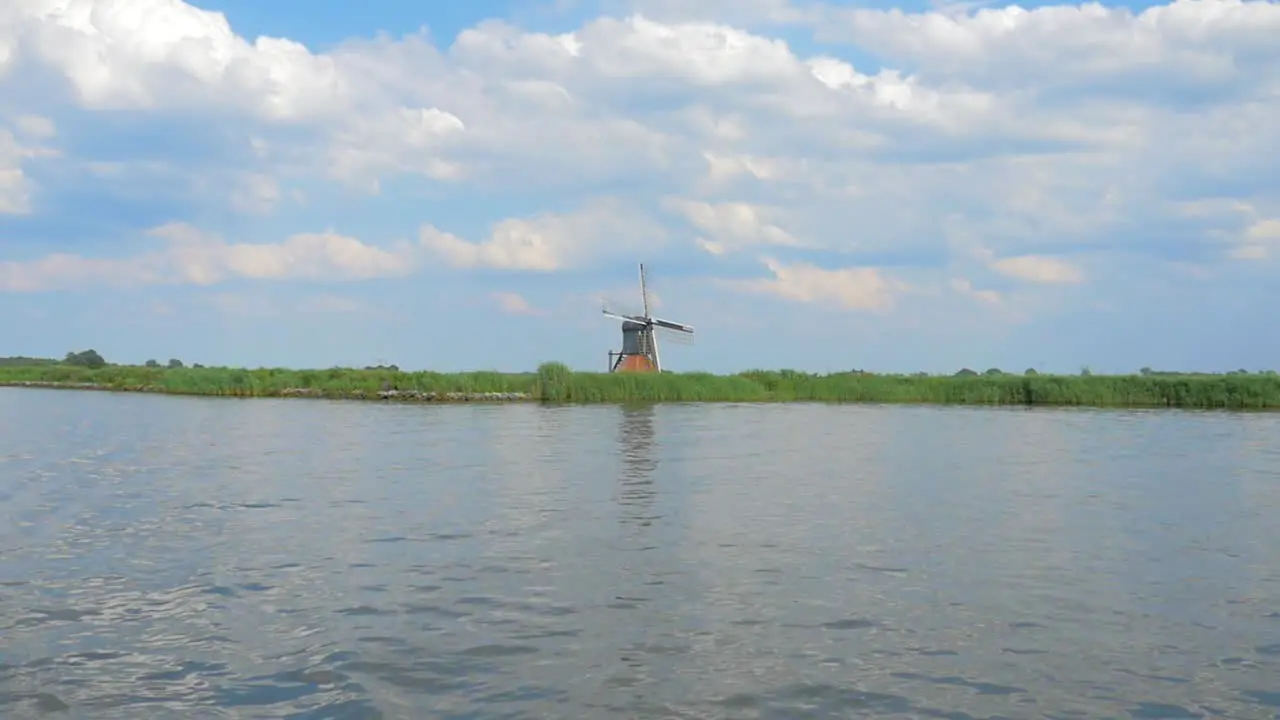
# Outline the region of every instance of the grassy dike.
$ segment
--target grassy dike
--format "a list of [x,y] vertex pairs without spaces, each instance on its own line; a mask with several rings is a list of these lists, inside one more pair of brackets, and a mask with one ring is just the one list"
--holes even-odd
[[817,375],[786,371],[753,371],[727,376],[698,373],[618,374],[574,372],[560,363],[546,363],[532,373],[469,372],[452,374],[365,369],[304,370],[212,368],[153,368],[134,366],[109,366],[97,369],[58,365],[0,368],[0,385],[78,388],[229,397],[297,397],[413,401],[535,401],[563,403],[657,402],[662,401],[747,402],[793,401],[1217,409],[1280,409],[1280,377],[1274,374],[1077,376],[1029,375],[908,376],[849,373]]

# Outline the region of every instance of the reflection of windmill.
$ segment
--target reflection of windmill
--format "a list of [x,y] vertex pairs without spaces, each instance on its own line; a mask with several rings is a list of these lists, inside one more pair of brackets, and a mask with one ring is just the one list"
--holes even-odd
[[609,364],[610,372],[628,371],[633,372],[661,372],[656,329],[671,331],[670,339],[689,340],[695,331],[693,327],[652,317],[650,313],[650,302],[646,281],[644,265],[640,263],[640,281],[643,304],[643,314],[624,314],[611,311],[607,306],[602,310],[605,315],[622,321],[623,342],[621,352],[609,351]]
[[623,463],[619,501],[624,510],[622,520],[646,527],[662,516],[651,515],[656,493],[653,476],[658,464],[655,454],[654,406],[623,407],[619,430],[619,445],[621,459]]

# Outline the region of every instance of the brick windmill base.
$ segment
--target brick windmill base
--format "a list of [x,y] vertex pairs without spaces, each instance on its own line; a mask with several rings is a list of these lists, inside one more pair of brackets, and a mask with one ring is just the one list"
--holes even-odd
[[621,352],[609,351],[609,366],[611,372],[654,372],[658,370],[658,364],[655,357],[655,344],[652,339],[652,331],[644,324],[628,321],[622,323],[623,345]]

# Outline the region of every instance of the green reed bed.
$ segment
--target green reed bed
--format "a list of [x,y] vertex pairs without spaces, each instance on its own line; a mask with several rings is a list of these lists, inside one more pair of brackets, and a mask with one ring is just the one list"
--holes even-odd
[[404,372],[339,368],[322,370],[211,368],[151,368],[135,366],[113,366],[97,369],[62,366],[22,368],[0,368],[0,384],[47,383],[69,385],[90,384],[116,390],[134,390],[210,396],[269,397],[297,393],[292,391],[304,390],[321,397],[342,397],[358,395],[374,395],[385,389],[426,393],[528,393],[533,385],[534,373],[508,374],[483,371],[451,374],[428,372]]
[[1226,409],[1257,409],[1280,408],[1280,376],[1266,375],[1100,376],[1095,375],[1067,376],[1038,375],[918,376],[845,373],[818,375],[786,371],[751,371],[732,376],[668,373],[657,375],[635,375],[596,373],[575,373],[558,364],[541,367],[534,397],[553,402],[698,401],[801,401],[993,405],[1020,405]]
[[253,397],[303,394],[321,397],[377,397],[380,391],[476,395],[491,393],[522,393],[534,400],[557,403],[644,402],[750,402],[797,401],[993,405],[1126,407],[1217,409],[1280,409],[1280,377],[1275,374],[1075,376],[993,374],[952,376],[880,375],[861,373],[809,374],[791,371],[751,371],[733,375],[697,373],[621,374],[574,372],[561,363],[545,363],[534,373],[469,372],[465,373],[401,372],[389,369],[336,369],[316,370],[208,368],[154,368],[134,366],[109,366],[97,369],[60,365],[0,367],[0,384],[33,383],[197,395]]

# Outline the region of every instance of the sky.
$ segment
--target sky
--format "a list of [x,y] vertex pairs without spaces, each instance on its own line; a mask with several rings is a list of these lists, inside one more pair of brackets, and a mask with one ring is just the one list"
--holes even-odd
[[0,355],[53,356],[93,347],[111,362],[179,359],[208,365],[322,367],[395,363],[406,369],[517,371],[551,360],[602,371],[621,333],[600,307],[639,308],[638,263],[647,266],[655,316],[695,326],[694,344],[662,346],[668,370],[728,372],[754,368],[951,373],[963,367],[1048,372],[1280,368],[1276,315],[1280,236],[1280,2],[1201,0],[1162,4],[1002,5],[979,2],[844,3],[803,0],[574,0],[438,3],[397,0],[27,0],[0,4]]

